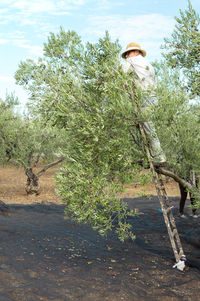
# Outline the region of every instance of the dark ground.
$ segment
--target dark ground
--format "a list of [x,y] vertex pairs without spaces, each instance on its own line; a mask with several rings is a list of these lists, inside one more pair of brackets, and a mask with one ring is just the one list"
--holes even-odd
[[[184,272],[173,269],[174,259],[162,214],[158,213],[159,203],[155,196],[150,200],[146,198],[126,199],[131,207],[138,208],[141,214],[131,219],[137,237],[134,242],[129,241],[123,244],[112,234],[105,239],[101,237],[89,227],[64,220],[63,206],[51,203],[30,205],[10,204],[10,216],[0,216],[0,301],[37,301],[41,300],[64,301],[117,301],[122,300],[126,301],[143,300],[153,301],[200,300],[200,218],[196,219],[189,216],[190,208],[186,209],[187,219],[177,218],[177,208],[173,209],[184,251],[187,257],[187,266]],[[170,198],[173,204],[177,205],[177,198]]]

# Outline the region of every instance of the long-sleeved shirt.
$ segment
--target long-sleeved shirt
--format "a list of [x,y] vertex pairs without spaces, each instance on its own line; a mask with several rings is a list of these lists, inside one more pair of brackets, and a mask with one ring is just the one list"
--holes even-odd
[[[122,68],[124,72],[133,71],[137,74],[138,78],[137,80],[136,78],[136,84],[137,84],[144,90],[150,89],[154,90],[156,87],[155,74],[154,69],[150,63],[146,60],[146,58],[141,55],[139,55],[137,56],[128,58],[123,62],[122,67]],[[153,90],[152,93],[153,94],[154,94]]]

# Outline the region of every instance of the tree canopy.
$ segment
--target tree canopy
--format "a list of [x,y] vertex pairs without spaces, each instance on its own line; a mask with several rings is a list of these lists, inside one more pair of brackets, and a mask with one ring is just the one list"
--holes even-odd
[[[53,124],[66,130],[68,143],[63,152],[66,163],[57,176],[57,182],[59,186],[59,192],[66,204],[66,214],[82,222],[89,222],[102,233],[114,227],[118,224],[117,231],[122,240],[132,234],[129,230],[130,226],[126,221],[126,215],[134,213],[127,211],[126,204],[116,197],[116,193],[120,191],[124,182],[131,181],[140,167],[135,163],[144,156],[140,144],[140,140],[133,116],[134,112],[131,99],[128,95],[132,93],[130,77],[122,72],[120,65],[119,55],[121,48],[117,41],[112,43],[108,34],[97,43],[93,44],[89,43],[84,47],[80,42],[80,38],[73,32],[64,32],[62,28],[58,35],[51,34],[44,48],[44,58],[39,58],[37,63],[30,61],[22,62],[16,74],[17,81],[26,87],[30,93],[32,111],[46,118]],[[124,85],[127,85],[127,89],[123,89]]]

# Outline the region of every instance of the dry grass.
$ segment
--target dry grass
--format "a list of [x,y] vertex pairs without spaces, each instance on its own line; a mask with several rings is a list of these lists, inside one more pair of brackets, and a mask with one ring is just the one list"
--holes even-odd
[[55,192],[56,186],[53,177],[55,174],[58,167],[55,167],[48,170],[40,177],[39,184],[41,188],[40,194],[38,196],[32,195],[27,195],[25,190],[26,178],[23,168],[18,168],[10,166],[2,167],[1,165],[0,170],[0,199],[7,203],[17,203],[24,204],[42,202],[46,201],[51,202],[61,203],[61,202]]
[[[61,203],[61,201],[55,192],[56,185],[53,178],[56,172],[59,167],[54,167],[46,171],[40,178],[39,183],[41,188],[39,196],[31,195],[27,195],[25,190],[26,178],[23,168],[17,168],[12,166],[8,166],[4,167],[0,166],[0,199],[6,203],[11,204],[26,204],[35,203],[48,202]],[[132,198],[140,196],[141,193],[147,194],[151,194],[155,195],[156,191],[154,185],[154,184],[144,186],[136,185],[134,183],[126,186],[126,191],[120,196],[123,197]],[[165,183],[166,189],[169,196],[179,196],[178,184],[171,180],[166,182]]]
[[[154,183],[147,185],[144,186],[135,184],[133,182],[133,184],[125,186],[126,190],[122,195],[122,197],[133,198],[133,197],[137,197],[141,195],[145,195],[147,194],[151,195],[155,195],[157,194]],[[167,195],[170,197],[175,197],[180,196],[180,193],[178,185],[176,182],[170,179],[166,180],[164,178],[165,189],[166,187]]]

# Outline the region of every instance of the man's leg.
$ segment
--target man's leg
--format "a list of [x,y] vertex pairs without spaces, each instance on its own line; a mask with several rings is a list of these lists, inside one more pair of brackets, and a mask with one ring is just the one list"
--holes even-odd
[[179,206],[179,212],[180,216],[184,216],[184,208],[187,197],[187,193],[188,193],[185,187],[183,187],[180,183],[179,185],[181,196]]
[[164,153],[161,147],[159,139],[158,139],[154,125],[152,122],[144,122],[143,125],[144,130],[146,135],[147,135],[147,139],[149,140],[150,150],[151,155],[153,159],[153,161],[156,161],[161,163],[166,162],[166,158]]

